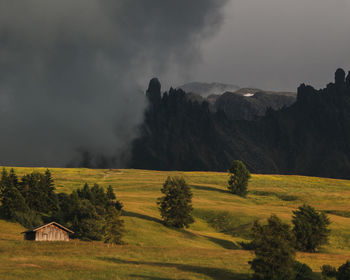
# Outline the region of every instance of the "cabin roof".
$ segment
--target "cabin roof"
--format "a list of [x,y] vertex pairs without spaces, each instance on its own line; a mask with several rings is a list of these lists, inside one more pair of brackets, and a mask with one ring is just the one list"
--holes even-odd
[[74,232],[65,227],[61,225],[56,222],[49,222],[51,223],[44,224],[33,228],[26,231],[22,232],[22,234],[31,232],[35,232],[42,228],[46,227],[50,225],[54,225],[65,231],[69,233],[72,233],[73,235]]

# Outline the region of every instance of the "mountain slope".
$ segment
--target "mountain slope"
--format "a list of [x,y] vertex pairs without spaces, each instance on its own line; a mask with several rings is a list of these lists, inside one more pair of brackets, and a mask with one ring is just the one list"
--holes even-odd
[[[186,97],[186,93],[181,90],[171,90],[161,96],[160,91],[154,92],[151,83],[147,93],[150,98],[150,106],[145,113],[144,122],[140,128],[140,136],[133,142],[131,167],[164,170],[212,170],[223,171],[228,169],[234,159],[243,160],[254,173],[269,173],[296,174],[342,178],[350,178],[350,73],[345,81],[345,72],[339,68],[336,74],[336,82],[329,84],[324,90],[316,90],[309,86],[301,85],[298,89],[297,101],[290,106],[277,110],[269,109],[265,116],[250,121],[242,120],[235,120],[227,111],[220,109],[215,112],[210,111],[208,102],[193,102]],[[228,102],[223,102],[224,109]]]
[[276,110],[280,109],[285,106],[289,106],[296,101],[296,94],[291,92],[281,92],[265,91],[254,88],[239,88],[238,86],[218,83],[206,83],[192,82],[176,88],[183,90],[188,98],[192,102],[196,101],[200,103],[208,101],[210,110],[213,112],[220,110],[224,111],[227,116],[230,120],[251,120],[258,116],[263,116],[268,108]]
[[227,91],[232,92],[234,92],[240,89],[240,87],[236,85],[227,84],[219,83],[211,83],[195,82],[191,82],[193,83],[188,83],[178,87],[177,89],[181,89],[187,93],[193,93],[206,97],[213,94],[216,95],[220,95]]
[[261,116],[265,115],[267,109],[270,108],[277,110],[282,108],[285,106],[289,106],[293,104],[296,100],[296,94],[290,93],[276,92],[256,91],[249,90],[245,91],[238,91],[233,93],[227,92],[220,96],[216,99],[215,106],[216,110],[220,110],[224,111],[227,116],[230,120],[252,120],[258,116]]

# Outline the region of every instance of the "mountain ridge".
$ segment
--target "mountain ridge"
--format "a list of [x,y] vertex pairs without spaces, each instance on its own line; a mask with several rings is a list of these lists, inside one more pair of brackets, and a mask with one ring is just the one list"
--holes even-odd
[[146,93],[151,96],[150,107],[146,110],[144,122],[140,128],[140,136],[133,142],[131,167],[138,168],[169,170],[202,170],[223,171],[228,169],[234,159],[243,160],[254,173],[278,173],[340,178],[350,178],[350,73],[345,80],[345,70],[338,69],[335,76],[335,82],[328,84],[325,89],[317,90],[310,86],[302,85],[298,88],[297,98],[295,103],[277,110],[269,108],[264,116],[258,117],[251,120],[233,120],[221,109],[211,113],[208,102],[199,103],[188,100],[185,92],[180,89],[172,89],[162,95],[158,92],[153,93],[151,85]]

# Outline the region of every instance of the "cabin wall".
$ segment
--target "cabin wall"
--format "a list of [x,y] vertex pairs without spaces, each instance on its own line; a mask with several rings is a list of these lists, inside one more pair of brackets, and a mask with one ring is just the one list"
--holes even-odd
[[49,226],[42,228],[37,231],[36,232],[35,241],[69,241],[69,234],[65,231],[61,229],[54,225],[49,225]]

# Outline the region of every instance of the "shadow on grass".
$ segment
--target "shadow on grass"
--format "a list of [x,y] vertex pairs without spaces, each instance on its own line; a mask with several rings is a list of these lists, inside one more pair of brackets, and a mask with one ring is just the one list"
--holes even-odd
[[181,228],[172,227],[164,225],[163,221],[157,218],[152,217],[147,215],[142,214],[129,211],[123,211],[122,217],[123,216],[128,217],[132,217],[142,219],[149,221],[155,222],[160,224],[163,226],[168,228],[169,229],[176,231],[185,235],[189,238],[194,238],[198,236],[193,233]]
[[222,193],[227,194],[231,194],[228,190],[224,190],[213,187],[205,186],[191,185],[192,188],[199,190],[209,191],[213,191]]
[[241,248],[235,243],[231,241],[223,239],[213,237],[204,235],[201,236],[204,237],[210,241],[219,245],[223,248],[227,249],[236,250],[240,250]]
[[224,230],[224,233],[229,234],[233,236],[238,236],[246,239],[250,239],[251,237],[251,231],[253,224],[253,222],[251,222],[249,223],[243,224],[232,228],[225,232]]
[[286,201],[295,201],[299,200],[299,197],[294,195],[283,194],[274,192],[265,191],[253,190],[254,191],[249,191],[248,193],[253,195],[262,196],[274,196],[281,200]]
[[198,237],[199,236],[195,234],[186,230],[187,229],[182,228],[168,227],[168,228],[176,231],[183,234],[188,238],[193,239]]
[[[186,264],[168,263],[141,261],[123,260],[118,258],[110,257],[100,257],[99,259],[104,261],[109,262],[120,264],[137,265],[141,265],[152,266],[162,268],[175,268],[187,272],[198,273],[215,279],[226,280],[224,279],[247,280],[251,277],[247,274],[236,273],[231,271],[227,269],[200,266],[188,265]],[[158,278],[148,278],[151,279],[156,279]],[[164,278],[159,278],[160,280]]]
[[122,216],[131,217],[142,219],[149,221],[155,222],[158,223],[163,224],[163,223],[160,219],[156,218],[146,215],[138,213],[127,211],[123,211]]
[[[129,277],[136,278],[142,278],[148,280],[166,280],[175,279],[175,278],[166,278],[162,277],[148,276],[133,274],[128,276],[131,276]],[[180,280],[187,280],[185,279],[180,279],[176,278],[176,279]]]
[[254,247],[251,241],[247,242],[249,241],[242,241],[237,243],[241,246],[242,251],[243,250],[251,251],[254,250]]
[[321,211],[327,214],[330,214],[339,216],[347,218],[350,218],[350,211],[333,210],[332,210],[323,210]]

